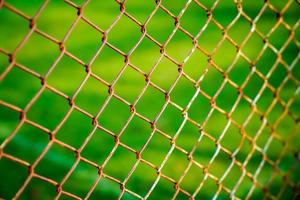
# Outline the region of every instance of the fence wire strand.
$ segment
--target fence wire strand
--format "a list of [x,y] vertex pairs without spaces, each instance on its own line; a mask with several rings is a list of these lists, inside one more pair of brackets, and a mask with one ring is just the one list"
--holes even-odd
[[[296,30],[299,30],[299,19],[293,27],[288,24],[283,17],[294,0],[288,0],[282,10],[277,10],[272,1],[266,0],[253,20],[244,10],[243,2],[239,0],[234,1],[237,13],[234,19],[225,27],[214,18],[213,12],[221,1],[215,0],[211,8],[206,6],[199,0],[187,0],[177,16],[163,4],[163,0],[153,1],[154,8],[145,21],[141,22],[126,10],[126,5],[131,0],[115,0],[115,4],[119,6],[120,11],[108,29],[104,30],[89,19],[85,14],[85,8],[91,1],[86,0],[82,5],[78,5],[70,0],[64,0],[65,4],[77,11],[77,16],[61,41],[38,27],[36,22],[47,6],[50,0],[45,0],[33,17],[29,16],[6,1],[0,0],[0,9],[7,9],[12,13],[23,18],[28,22],[29,30],[17,47],[11,52],[0,47],[0,53],[7,57],[9,64],[0,75],[1,83],[13,69],[17,68],[23,71],[29,76],[39,79],[41,84],[40,88],[25,107],[21,108],[4,100],[0,100],[0,105],[19,113],[19,119],[18,124],[11,134],[3,141],[0,147],[0,159],[6,158],[28,168],[28,176],[16,193],[13,198],[18,199],[34,178],[48,183],[56,187],[56,199],[66,196],[76,199],[82,198],[62,188],[80,162],[84,162],[94,168],[98,175],[84,199],[89,199],[102,179],[106,179],[116,183],[120,186],[120,193],[118,199],[124,198],[124,194],[127,193],[139,199],[147,199],[158,185],[161,178],[174,185],[174,193],[171,199],[176,199],[180,193],[191,199],[196,199],[207,180],[214,180],[218,190],[212,195],[212,199],[217,199],[221,193],[226,193],[231,199],[241,199],[236,193],[245,178],[251,180],[251,187],[245,197],[251,200],[254,190],[260,190],[266,199],[280,199],[287,188],[292,188],[295,200],[299,195],[299,181],[295,182],[289,178],[299,166],[300,156],[299,152],[294,152],[296,163],[286,172],[280,170],[279,165],[285,155],[291,151],[289,143],[299,132],[299,116],[292,112],[290,106],[296,101],[300,91],[300,81],[291,73],[293,69],[299,67],[299,41],[296,37]],[[44,75],[16,61],[16,56],[34,33],[57,46],[58,56]],[[40,130],[49,137],[49,141],[38,157],[31,163],[6,152],[6,147],[26,123]],[[69,105],[68,110],[57,126],[52,130],[28,118],[27,113],[46,90],[66,100],[64,104]],[[67,50],[65,44],[74,29],[81,20],[103,36],[95,53],[87,63]],[[77,63],[87,72],[72,96],[68,95],[47,83],[48,78],[65,55]],[[74,153],[75,162],[64,176],[60,182],[36,173],[35,169],[53,145],[58,145]],[[92,130],[87,136],[81,146],[77,148],[58,139],[56,135],[69,118],[73,111],[77,111],[89,118],[93,126]],[[111,31],[120,21],[123,16],[137,25],[141,31],[141,36],[127,54],[108,40]],[[93,79],[106,86],[108,96],[96,114],[92,114],[85,109],[76,104],[76,99],[89,79]],[[104,78],[93,72],[93,64],[105,48],[109,48],[124,58],[124,63],[112,82],[107,82]],[[114,147],[101,165],[85,157],[81,154],[97,130],[101,130],[114,140]],[[127,106],[130,111],[130,115],[125,124],[118,133],[110,130],[102,126],[99,120],[112,100],[116,100]],[[133,103],[124,98],[115,91],[115,87],[127,68],[132,69],[145,79],[145,84]],[[135,116],[148,124],[152,131],[140,150],[136,150],[119,139]],[[136,155],[136,160],[131,169],[124,180],[119,180],[112,174],[105,173],[105,168],[119,147],[123,147],[127,151]],[[160,55],[148,73],[131,62],[131,57],[145,37],[160,49]],[[127,184],[140,163],[144,164],[153,169],[157,174],[155,180],[145,195],[138,193],[127,188]],[[174,20],[173,30],[164,43],[158,42],[147,30],[147,26],[159,9]],[[153,121],[139,112],[136,108],[148,88],[153,88],[165,97],[165,102]],[[155,134],[159,134],[170,142],[170,149],[159,166],[144,158],[143,153],[147,148]],[[181,24],[181,19],[191,4],[195,4],[207,14],[206,21],[196,35],[185,29]],[[167,90],[152,81],[152,75],[163,59],[167,59],[177,67],[178,73],[176,78]],[[182,62],[168,53],[166,47],[173,38],[176,32],[180,32],[190,39],[192,47]],[[158,127],[157,123],[169,105],[182,113],[182,120],[174,136]],[[188,163],[183,172],[177,180],[163,173],[163,169],[173,152],[178,151],[186,156]],[[200,52],[207,57],[208,65],[199,79],[195,79],[185,72],[185,65],[195,52]],[[195,90],[186,107],[177,104],[172,98],[172,92],[182,77],[193,85]],[[236,55],[226,71],[214,61],[213,57],[224,42],[228,42],[236,48]],[[210,53],[197,41],[211,23],[222,32],[222,37]],[[186,123],[190,123],[199,130],[198,138],[190,152],[176,143]],[[223,77],[223,81],[213,96],[201,89],[202,83],[207,74],[214,69]],[[230,111],[225,110],[216,103],[217,98],[224,89],[227,84],[238,91],[238,95]],[[210,109],[204,121],[200,123],[190,115],[193,104],[199,95],[204,98],[210,103]],[[201,142],[207,139],[215,144],[215,150],[207,165],[199,162],[193,157]],[[220,135],[216,137],[203,129],[216,111],[226,117],[227,121],[225,126]],[[251,66],[250,72],[240,86],[232,80],[229,75],[239,59],[243,59]],[[194,192],[187,191],[181,185],[193,165],[204,174]],[[237,148],[233,151],[222,146],[221,142],[227,133],[230,126],[236,127],[240,132],[242,139]],[[236,41],[227,32],[241,19],[246,20],[252,27],[241,43]],[[257,23],[268,8],[277,15],[277,21],[266,35],[256,28]],[[263,42],[263,47],[255,59],[248,57],[243,48],[249,41],[253,34],[258,35]],[[226,154],[231,161],[225,172],[219,177],[211,173],[209,169],[220,153]],[[271,49],[276,55],[276,60],[266,75],[256,67],[256,63],[260,60],[267,49]],[[289,32],[289,36],[280,48],[273,45],[268,39],[278,28],[282,26]],[[243,123],[236,121],[232,116],[242,100],[250,104],[251,112]],[[253,76],[259,77],[264,83],[254,98],[247,96],[244,91]],[[295,125],[285,139],[275,131],[286,115],[293,119]],[[279,63],[287,72],[287,76],[280,82],[277,88],[268,82]],[[283,59],[282,54],[292,40],[298,48],[297,57],[289,64]],[[238,167],[242,174],[232,189],[222,183],[234,167]],[[275,161],[268,157],[267,150],[273,141],[278,141],[284,144],[283,150]],[[265,112],[259,109],[257,103],[266,89],[270,91],[275,95]],[[261,116],[261,123],[254,136],[250,136],[245,129],[255,115]],[[297,88],[290,99],[284,100],[279,94],[288,81],[292,82]],[[272,166],[272,174],[265,186],[256,179],[261,171],[267,165]],[[263,158],[253,173],[246,168],[248,163],[256,151]],[[256,142],[265,127],[271,128],[272,132],[264,146],[260,147]],[[283,182],[276,197],[268,189],[278,176],[284,176]],[[273,123],[269,123],[266,116],[270,115],[278,103],[283,109],[281,116]],[[243,162],[235,158],[246,141],[250,144],[251,148]]]

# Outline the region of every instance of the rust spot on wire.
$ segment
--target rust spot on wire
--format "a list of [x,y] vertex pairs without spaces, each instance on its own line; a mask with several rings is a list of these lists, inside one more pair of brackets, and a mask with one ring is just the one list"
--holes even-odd
[[110,84],[108,87],[108,93],[111,95],[115,94],[114,93],[113,88]]
[[136,110],[134,105],[130,105],[130,111],[131,113],[135,113],[136,111]]
[[141,159],[141,153],[140,152],[136,152],[136,159],[139,160]]
[[174,189],[177,190],[179,189],[179,185],[177,181],[174,185]]
[[83,11],[82,7],[78,7],[77,10],[77,15],[80,16],[82,15]]
[[114,138],[114,140],[116,144],[119,144],[120,140],[119,141],[119,136],[115,135]]
[[28,174],[30,174],[34,173],[34,169],[32,165],[29,165],[28,168]]
[[206,13],[207,17],[210,18],[212,17],[212,13],[210,9],[209,11],[207,8]]
[[179,24],[179,18],[178,17],[174,17],[174,24],[175,26],[179,26],[180,22]]
[[149,75],[145,74],[144,73],[145,80],[148,84],[150,81]]
[[146,33],[146,29],[145,25],[142,25],[141,27],[141,31],[143,34]]
[[165,101],[168,101],[166,102],[170,101],[170,96],[168,92],[166,92],[165,95]]
[[77,149],[74,151],[75,155],[76,158],[80,158],[81,157],[80,153]]
[[198,40],[195,38],[194,37],[192,42],[194,46],[197,46],[198,44]]
[[127,65],[129,62],[129,57],[130,56],[126,55],[123,57],[125,58],[124,61]]
[[40,77],[41,85],[45,85],[46,83],[46,81],[44,77]]
[[211,98],[210,103],[211,107],[215,107],[215,99],[213,98]]
[[164,54],[165,52],[165,47],[163,46],[161,46],[160,51],[161,54]]
[[125,188],[124,184],[122,183],[120,183],[120,190],[122,190],[122,192]]
[[156,123],[154,122],[150,122],[151,129],[154,130],[156,129]]
[[125,12],[125,8],[124,3],[120,3],[120,9],[121,13],[124,13]]
[[101,176],[103,175],[103,168],[102,167],[98,167],[98,175]]
[[207,174],[208,173],[208,169],[209,168],[205,167],[203,169],[203,174]]
[[183,66],[184,65],[180,64],[178,66],[178,72],[181,73],[183,72]]
[[34,20],[35,19],[30,19],[29,22],[29,28],[31,29],[35,28],[36,24]]
[[49,140],[52,141],[55,139],[55,135],[53,133],[49,133]]
[[61,42],[60,41],[59,46],[60,51],[62,51],[62,53],[65,49],[65,47],[63,43]]
[[102,36],[102,40],[101,38],[102,43],[106,43],[107,39],[107,33],[105,31]]
[[171,139],[170,140],[170,145],[172,146],[176,144],[176,142],[174,138],[173,138]]
[[96,117],[93,117],[92,120],[92,124],[93,126],[97,126],[98,125],[98,121]]
[[21,111],[19,117],[20,120],[25,120],[26,118],[26,113],[23,111]]
[[62,191],[62,189],[60,184],[58,184],[57,183],[56,188],[57,193],[63,192]]
[[187,160],[190,161],[194,160],[193,159],[192,153],[191,155],[190,152],[187,156]]
[[9,63],[14,63],[14,58],[13,54],[8,54],[8,57]]
[[68,100],[70,106],[73,106],[74,104],[74,99],[70,98]]
[[90,74],[91,70],[91,67],[87,64],[83,65],[85,66],[85,69],[86,73]]

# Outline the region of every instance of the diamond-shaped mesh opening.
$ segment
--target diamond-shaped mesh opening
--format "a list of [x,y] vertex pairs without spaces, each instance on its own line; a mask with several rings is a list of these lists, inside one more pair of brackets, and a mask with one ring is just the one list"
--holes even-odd
[[[259,55],[261,51],[262,53],[263,47],[264,45],[263,40],[258,33],[254,32],[244,41],[247,41],[244,46],[243,46],[241,50],[245,55],[247,57],[252,60],[255,60]],[[252,47],[255,46],[255,48]]]
[[155,66],[161,56],[160,51],[160,47],[156,44],[152,42],[153,41],[146,37],[145,36],[133,53],[130,57],[130,63],[144,72],[147,73]]
[[168,105],[164,111],[160,116],[160,117],[157,121],[157,128],[165,133],[170,136],[173,137],[176,133],[180,126],[183,122],[184,119],[180,110],[169,104]]
[[168,44],[166,47],[166,53],[173,58],[176,57],[176,59],[173,59],[178,63],[182,63],[184,60],[188,55],[193,46],[192,39],[189,37],[183,32],[179,30],[178,29],[174,35],[173,35],[172,39]]
[[[110,135],[110,134],[99,129],[95,130],[90,138],[90,139],[85,146],[81,154],[83,157],[97,164],[102,165],[114,147],[115,145],[114,141],[114,137]],[[97,149],[96,151],[93,149]]]
[[[233,62],[236,57],[236,49],[234,45],[227,40],[225,40],[217,50],[212,57],[214,63],[219,67],[225,71]],[[224,51],[225,51],[229,54],[228,56],[224,56]]]
[[[80,89],[80,91],[77,95],[74,101],[77,106],[87,112],[93,115],[97,113],[105,101],[108,96],[108,87],[94,77],[90,77],[86,80],[85,78],[85,84],[79,87],[75,89]],[[72,83],[73,82],[69,83],[72,84]]]
[[232,81],[239,86],[241,86],[247,78],[248,77],[251,70],[250,67],[249,63],[243,58],[241,57],[239,57],[228,74],[230,80]]
[[265,35],[269,35],[270,30],[275,26],[277,21],[276,16],[276,12],[275,12],[268,6],[266,6],[263,13],[258,19],[257,23],[256,24],[256,28]]
[[246,38],[250,33],[251,29],[251,22],[250,22],[242,15],[240,15],[237,19],[235,23],[231,24],[228,28],[228,35],[239,45],[241,45]]
[[152,136],[150,141],[147,145],[145,149],[142,154],[142,158],[150,162],[157,167],[161,165],[161,164],[164,160],[165,157],[168,153],[171,147],[170,140],[169,140],[158,132],[154,132],[153,136]]
[[132,16],[140,22],[142,23],[146,22],[149,17],[150,14],[152,13],[156,6],[153,2],[149,1],[142,2],[136,1],[127,1],[126,4],[126,12]]
[[88,19],[99,28],[103,29],[104,30],[110,29],[111,25],[116,22],[115,21],[120,13],[120,7],[116,2],[110,1],[106,1],[100,4],[96,2],[90,1],[86,6],[84,10],[84,16]]
[[[116,94],[120,96],[132,104],[135,100],[140,94],[142,90],[145,86],[145,83],[143,74],[140,73],[134,69],[130,67],[127,67],[120,78],[114,86],[114,90],[116,93]],[[134,88],[133,86],[134,84]]]
[[[89,24],[82,20],[79,20],[74,28],[73,28],[71,33],[68,38],[65,42],[65,46],[66,50],[78,58],[86,63],[90,62],[89,61],[95,53],[97,49],[101,44],[102,34],[97,30],[90,26]],[[79,44],[75,41],[81,40],[84,45],[77,45]]]
[[295,61],[294,60],[292,57],[289,56],[294,55],[293,57],[297,57],[296,55],[299,51],[297,46],[295,42],[295,40],[291,40],[286,46],[282,53],[282,58],[286,63],[291,64]]
[[1,126],[0,131],[1,129],[1,137],[0,139],[1,143],[10,135],[11,135],[13,131],[19,124],[18,120],[20,116],[19,112],[18,112],[3,105],[1,105],[0,108],[1,113],[0,111]]
[[180,133],[176,139],[176,145],[189,153],[192,151],[198,142],[200,135],[199,128],[190,122],[188,120],[184,125],[184,127],[182,128]]
[[34,16],[34,14],[38,11],[40,7],[43,3],[43,2],[26,3],[26,2],[21,1],[7,0],[8,3],[14,7],[18,9],[22,9],[22,13],[23,12],[30,16]]
[[[92,120],[87,116],[83,114],[76,110],[73,110],[69,117],[68,118],[57,133],[56,134],[56,138],[61,141],[74,147],[78,149],[81,146],[85,139],[92,130],[93,126],[92,125]],[[74,127],[74,123],[79,122],[77,121],[83,122],[78,126]],[[79,135],[79,137],[72,137],[75,135]]]
[[[173,89],[170,95],[171,100],[180,106],[184,107],[183,108],[187,106],[191,99],[194,95],[196,91],[195,86],[192,82],[185,77],[183,76],[181,76],[175,87]],[[185,93],[188,95],[183,95],[181,94]]]
[[[21,64],[25,66],[28,66],[28,68],[33,70],[34,71],[44,75],[49,69],[53,63],[57,58],[59,54],[58,50],[57,52],[58,46],[56,44],[35,33],[33,33],[28,40],[21,50],[18,53],[16,57],[16,61]],[[45,49],[45,51],[41,51],[41,49]]]
[[[40,81],[40,80],[33,76],[27,74],[22,70],[16,67],[13,67],[10,72],[6,75],[5,79],[2,79],[0,89],[0,94],[1,100],[2,100],[13,105],[23,108],[28,104],[38,91],[41,86]],[[22,80],[22,82],[20,81],[15,81],[18,80]]]
[[[178,180],[183,173],[188,164],[188,160],[186,155],[176,149],[174,149],[170,157],[168,157],[168,159],[162,169],[162,173],[167,176],[176,181]],[[175,166],[176,164],[176,168]],[[181,162],[178,162],[179,161]]]
[[42,198],[48,198],[50,199],[55,198],[56,188],[56,186],[50,183],[45,180],[37,178],[33,178],[28,185],[28,186],[21,195],[20,198],[37,198],[37,199]]
[[267,75],[272,68],[275,64],[277,60],[277,56],[275,52],[271,49],[270,48],[266,48],[262,53],[259,59],[255,64],[258,71],[259,71],[265,75]]
[[167,91],[174,82],[178,76],[178,66],[168,59],[164,57],[163,57],[159,64],[156,66],[152,74],[151,75],[151,81],[153,81],[153,83],[161,87],[166,91]]
[[[289,37],[290,33],[290,30],[285,27],[285,26],[281,24],[280,23],[278,27],[277,25],[276,31],[275,31],[270,35],[269,40],[270,44],[272,44],[276,49],[280,50],[280,49],[285,47],[285,45],[284,45],[287,41]],[[280,34],[280,37],[277,36]]]
[[[98,171],[92,166],[82,161],[76,167],[70,176],[67,180],[62,188],[63,190],[76,195],[79,197],[83,198],[88,192],[98,176]],[[78,182],[84,183],[84,186],[78,188],[74,187],[74,183],[75,184]]]
[[[60,60],[60,61],[49,76],[47,80],[47,83],[61,92],[69,96],[70,97],[72,97],[86,76],[85,69],[82,65],[75,61],[71,58],[67,56],[63,56]],[[64,76],[67,72],[70,76]],[[85,93],[82,91],[81,89],[81,93]]]
[[0,189],[0,198],[7,199],[208,199],[299,199],[300,152],[299,121],[300,96],[299,91],[299,6],[297,1],[207,0],[155,0],[146,2],[135,0],[95,1],[77,0],[28,2],[0,0]]
[[297,5],[297,2],[295,1],[291,1],[290,3],[289,1],[289,5],[288,3],[285,8],[286,10],[284,15],[283,16],[284,21],[286,22],[292,27],[296,24],[298,20],[294,17],[297,12],[297,8],[298,9],[296,5]]
[[[126,184],[126,188],[133,191],[133,192],[141,194],[143,196],[145,196],[148,192],[149,190],[152,186],[157,177],[157,175],[156,170],[149,166],[141,162],[140,162]],[[141,176],[142,177],[146,178],[143,181],[144,184],[140,184],[141,180]]]
[[120,141],[125,144],[134,149],[138,151],[142,148],[150,136],[151,132],[152,132],[151,128],[146,121],[136,116],[134,116],[122,134],[120,138]]
[[268,6],[266,3],[265,5],[263,1],[256,1],[246,0],[242,2],[242,4],[243,12],[253,19],[260,16],[259,13],[263,7],[267,7]]
[[[21,158],[25,161],[32,164],[38,157],[41,153],[48,143],[49,136],[44,132],[41,130],[37,128],[27,124],[24,124],[20,129],[16,135],[9,144],[5,147],[4,152],[5,152],[14,156],[17,158]],[[18,144],[22,143],[25,145],[20,145]]]
[[[222,39],[222,31],[218,25],[214,22],[212,21],[208,21],[206,24],[207,28],[206,26],[204,30],[203,28],[203,33],[201,30],[201,34],[198,40],[199,46],[205,50],[206,52],[210,53],[215,49],[217,45]],[[210,42],[207,42],[208,41]]]
[[[118,146],[116,150],[110,159],[107,164],[104,168],[104,173],[106,173],[111,176],[123,182],[129,173],[135,163],[136,157],[134,153],[121,146]],[[120,164],[120,159],[123,159],[122,166],[118,165],[119,162]]]
[[[47,2],[44,2],[35,13],[35,17],[38,12],[42,10],[36,19],[36,25],[40,31],[44,32],[48,35],[52,36],[58,39],[58,40],[62,40],[67,33],[76,17],[76,9],[75,9],[60,1],[51,1]],[[59,11],[60,15],[57,14]],[[42,7],[45,5],[45,8]]]
[[0,63],[1,61],[0,68],[0,73],[3,73],[6,68],[9,64],[9,60],[8,60],[7,56],[3,55],[5,54],[0,54]]
[[[112,97],[98,119],[99,125],[100,125],[109,130],[114,132],[115,133],[119,133],[124,126],[126,122],[130,115],[130,111],[129,106],[124,103],[117,100],[116,98]],[[111,120],[115,121],[114,122],[114,124],[111,123]]]
[[200,51],[196,49],[190,56],[186,63],[184,64],[183,69],[184,73],[195,80],[198,80],[205,72],[206,68],[208,64],[207,61],[207,57]]
[[206,18],[206,11],[194,1],[192,1],[188,7],[186,11],[183,15],[180,20],[180,25],[187,31],[194,36],[196,36],[199,31],[205,23],[207,19]]
[[114,199],[118,197],[120,193],[120,185],[113,180],[108,178],[101,178],[99,182],[98,182],[94,191],[90,196],[90,198],[93,198],[98,199],[96,198],[102,199],[100,198],[109,199]]
[[160,91],[155,88],[151,86],[148,86],[146,90],[143,94],[136,106],[136,111],[140,114],[144,116],[150,120],[154,120],[159,113],[165,102],[164,94]]
[[159,198],[171,199],[175,193],[174,184],[170,182],[164,178],[160,178],[156,186],[150,194],[149,199],[153,200]]
[[167,39],[172,32],[174,25],[174,21],[172,17],[166,13],[160,7],[156,10],[157,11],[150,14],[154,14],[153,15],[151,19],[146,25],[146,29],[148,34],[154,39],[159,42],[163,44]]
[[23,183],[26,179],[28,175],[27,172],[27,167],[22,165],[17,162],[15,162],[10,159],[6,158],[2,158],[0,161],[1,177],[2,181],[1,182],[1,192],[3,193],[5,192],[7,198],[13,197],[17,190]]
[[[75,160],[74,153],[69,149],[67,149],[62,146],[58,144],[55,143],[50,146],[46,147],[48,148],[43,151],[43,157],[38,164],[35,169],[36,173],[40,174],[40,175],[51,179],[57,183],[58,183],[63,180],[64,177],[71,168]],[[59,154],[60,158],[56,157],[57,154]]]
[[[27,114],[27,118],[43,126],[52,130],[55,129],[56,126],[61,123],[67,112],[69,108],[68,103],[68,101],[60,96],[48,90],[44,90],[38,99],[34,103],[30,109]],[[44,115],[46,116],[42,118],[38,116]],[[58,113],[56,110],[57,108],[59,111]]]
[[[0,38],[1,40],[1,48],[8,49],[6,50],[12,51],[15,49],[26,35],[28,33],[28,29],[29,23],[24,19],[20,16],[15,14],[12,12],[7,8],[3,8],[0,10],[1,22],[0,26],[1,34]],[[10,27],[16,27],[17,25],[19,34],[16,34],[14,38],[10,37],[16,30]]]
[[92,64],[91,67],[92,72],[98,77],[107,82],[110,83],[112,82],[121,70],[125,64],[124,61],[124,57],[113,49],[106,45],[101,49],[101,53],[96,58]]
[[[223,27],[227,27],[234,19],[238,14],[238,11],[236,7],[234,6],[228,6],[231,2],[231,0],[222,0],[224,1],[219,1],[217,5],[213,10],[212,12],[213,16]],[[224,15],[224,13],[225,12],[228,14]]]
[[[123,15],[118,21],[115,25],[108,33],[108,42],[115,46],[116,47],[121,51],[122,51],[126,54],[132,49],[142,35],[140,28],[137,24],[126,16]],[[121,35],[120,32],[124,32]]]

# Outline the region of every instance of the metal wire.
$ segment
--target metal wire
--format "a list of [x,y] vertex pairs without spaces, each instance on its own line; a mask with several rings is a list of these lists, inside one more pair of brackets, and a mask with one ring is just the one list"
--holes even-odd
[[[299,131],[299,117],[292,112],[290,107],[297,99],[300,89],[300,82],[291,72],[294,68],[299,67],[299,42],[295,32],[299,29],[299,19],[292,28],[283,17],[294,0],[287,0],[282,10],[277,10],[269,0],[264,1],[264,5],[253,19],[244,12],[244,6],[242,1],[237,0],[232,4],[238,13],[226,28],[212,15],[221,0],[215,0],[212,7],[208,8],[205,4],[198,0],[188,0],[182,8],[179,14],[175,15],[159,0],[153,1],[154,8],[145,21],[141,22],[126,11],[127,0],[114,0],[120,7],[119,14],[110,25],[108,29],[104,30],[92,22],[85,14],[85,9],[90,1],[86,0],[82,5],[78,5],[70,0],[63,1],[69,6],[77,11],[77,16],[61,41],[36,27],[36,21],[47,6],[50,0],[45,0],[32,18],[20,10],[3,0],[0,4],[0,8],[4,8],[28,21],[30,30],[15,49],[11,52],[1,48],[0,53],[7,56],[9,64],[0,76],[1,83],[13,69],[17,68],[25,72],[30,76],[40,80],[41,86],[35,95],[23,109],[0,99],[0,104],[8,109],[18,112],[20,116],[17,127],[2,143],[0,147],[0,159],[6,158],[28,168],[28,175],[25,181],[17,191],[14,198],[18,199],[34,178],[51,184],[56,187],[56,200],[64,195],[76,199],[82,198],[62,188],[80,162],[85,162],[98,172],[95,182],[84,198],[89,199],[102,178],[107,179],[118,184],[120,188],[119,200],[127,193],[139,199],[147,199],[156,187],[161,178],[175,185],[172,199],[176,199],[181,193],[191,199],[195,199],[202,190],[204,184],[210,179],[214,181],[218,189],[211,197],[216,200],[221,193],[226,193],[231,199],[239,199],[237,192],[243,180],[248,177],[251,183],[249,192],[245,195],[246,199],[250,199],[257,188],[266,199],[280,199],[286,189],[291,187],[294,192],[294,198],[299,197],[299,183],[289,178],[299,166],[299,152],[294,152],[295,165],[286,172],[280,170],[278,165],[286,154],[291,151],[289,143]],[[16,57],[34,32],[45,39],[58,46],[59,55],[45,75],[43,75],[16,61]],[[49,140],[42,152],[32,163],[25,161],[6,152],[6,147],[26,123],[39,129],[49,136]],[[69,106],[68,111],[53,131],[42,125],[27,118],[27,113],[46,90],[65,99]],[[89,61],[85,62],[67,50],[65,44],[70,35],[81,19],[102,35],[102,41],[99,45],[97,51]],[[69,96],[58,89],[48,84],[47,79],[61,60],[63,56],[67,56],[82,66],[86,72],[85,76],[73,96]],[[75,162],[59,183],[34,171],[48,151],[55,144],[74,152]],[[56,134],[66,122],[75,109],[89,118],[93,125],[93,129],[88,135],[80,147],[76,148],[56,138]],[[76,98],[90,77],[107,86],[108,97],[95,115],[90,113],[76,104]],[[140,27],[142,35],[134,46],[126,53],[108,41],[111,30],[119,23],[121,17],[126,17]],[[111,49],[124,58],[124,62],[122,67],[111,83],[93,72],[92,65],[105,47]],[[84,157],[81,153],[98,129],[105,132],[114,139],[114,146],[109,155],[101,165]],[[98,121],[112,99],[119,101],[127,105],[131,114],[119,133],[105,129]],[[145,84],[142,90],[132,104],[117,93],[114,88],[119,79],[127,68],[131,68],[145,78]],[[152,132],[140,150],[135,150],[119,139],[134,117],[138,117],[150,125]],[[119,180],[112,174],[106,174],[104,169],[120,146],[136,155],[136,161],[132,168],[123,181]],[[160,48],[160,55],[149,72],[143,71],[139,66],[135,66],[131,61],[131,57],[144,38],[148,39]],[[136,106],[150,86],[165,96],[165,103],[153,121],[137,111]],[[145,195],[130,190],[126,185],[137,168],[140,162],[153,169],[157,173],[157,177]],[[173,30],[164,43],[160,43],[147,31],[147,27],[158,10],[162,11],[174,19]],[[162,163],[158,166],[143,157],[143,153],[156,133],[170,141],[170,148]],[[167,59],[179,68],[177,77],[168,90],[165,89],[151,81],[152,76],[162,59]],[[205,23],[196,35],[192,34],[181,25],[181,18],[193,2],[201,9],[206,12],[207,16]],[[165,48],[177,32],[181,32],[186,35],[192,43],[192,47],[183,62],[178,62],[176,57],[172,57]],[[182,113],[182,122],[174,136],[160,129],[156,124],[165,111],[168,105],[172,105]],[[188,164],[178,180],[164,174],[162,169],[176,150],[186,155]],[[185,108],[179,105],[172,99],[172,92],[182,77],[195,86],[195,92]],[[196,50],[206,56],[208,65],[203,74],[196,80],[185,72],[185,65]],[[190,123],[199,129],[199,136],[191,151],[189,151],[175,143],[186,123]],[[229,67],[225,70],[216,63],[213,58],[217,51],[225,41],[236,47],[237,54]],[[207,52],[197,41],[210,24],[214,24],[222,33],[222,37],[211,52]],[[189,115],[195,100],[199,95],[210,101],[210,110],[202,124]],[[238,95],[232,108],[227,112],[215,102],[227,83],[237,90]],[[223,77],[223,81],[213,97],[201,89],[204,77],[212,70],[216,70]],[[215,150],[207,166],[194,159],[194,155],[204,137],[215,144]],[[219,112],[227,118],[226,125],[218,138],[204,129],[214,112]],[[193,165],[203,172],[203,177],[195,191],[191,193],[181,186],[182,182]],[[229,75],[240,58],[244,60],[252,67],[243,84],[239,85],[232,80]],[[237,23],[239,19],[245,19],[251,26],[251,30],[240,44],[228,34],[229,29]],[[236,127],[240,132],[242,139],[239,145],[233,152],[222,145],[221,141],[227,133],[230,126]],[[266,35],[256,29],[256,24],[268,8],[277,14],[276,22]],[[260,60],[267,48],[272,50],[277,56],[276,61],[266,76],[256,67],[256,63]],[[255,59],[249,58],[243,49],[253,34],[257,34],[263,42],[263,48]],[[216,176],[209,171],[219,153],[225,153],[231,161],[221,178]],[[277,30],[279,26],[283,26],[289,32],[289,36],[283,45],[278,48],[267,39]],[[245,101],[250,105],[251,111],[244,123],[237,122],[232,116],[241,101]],[[284,138],[276,132],[276,128],[287,115],[294,120],[293,132],[287,133],[288,137]],[[254,98],[247,96],[244,91],[253,76],[258,76],[264,83]],[[268,82],[279,62],[288,73],[276,88]],[[297,56],[293,58],[292,64],[288,64],[281,56],[291,40],[297,45],[298,51]],[[256,105],[265,90],[270,90],[274,95],[271,103],[266,111],[260,110]],[[273,141],[278,141],[284,144],[283,150],[275,161],[269,158],[266,152]],[[242,173],[232,189],[222,183],[236,165]],[[278,95],[288,81],[292,81],[297,87],[292,97],[286,101]],[[245,128],[255,114],[261,117],[261,122],[254,136],[250,136]],[[263,157],[255,172],[248,171],[247,164],[256,151]],[[267,185],[262,184],[256,179],[266,165],[272,166],[272,174],[268,179]],[[272,132],[263,148],[257,145],[256,141],[265,127],[271,128]],[[285,109],[275,123],[270,123],[266,117],[274,110],[277,103]],[[252,147],[243,163],[235,158],[245,142],[249,142]],[[276,197],[270,192],[269,187],[278,176],[283,176],[282,184]]]

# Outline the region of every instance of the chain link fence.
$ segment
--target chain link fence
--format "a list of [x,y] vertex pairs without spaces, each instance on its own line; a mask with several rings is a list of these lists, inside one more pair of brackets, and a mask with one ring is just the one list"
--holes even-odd
[[161,0],[137,1],[132,0],[98,1],[89,0],[41,1],[26,2],[10,0],[0,0],[0,58],[1,62],[0,89],[0,197],[6,199],[101,199],[297,199],[300,195],[300,153],[299,112],[300,108],[299,25],[300,6],[293,0],[278,1],[274,0],[257,1],[243,0],[183,0],[177,1]]

